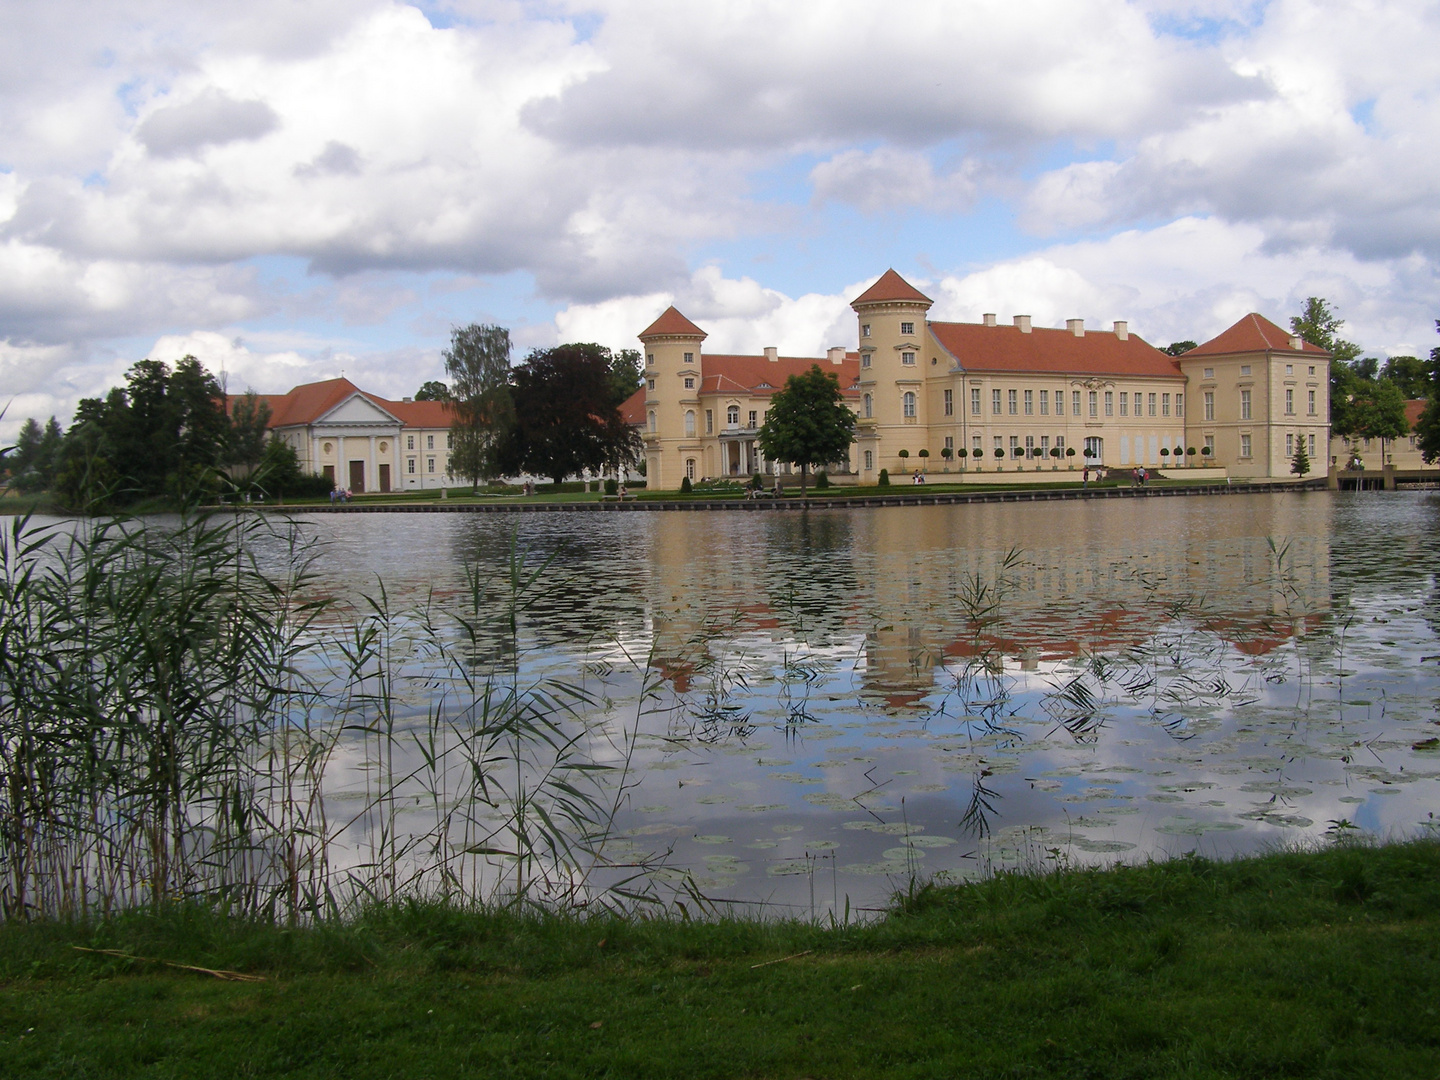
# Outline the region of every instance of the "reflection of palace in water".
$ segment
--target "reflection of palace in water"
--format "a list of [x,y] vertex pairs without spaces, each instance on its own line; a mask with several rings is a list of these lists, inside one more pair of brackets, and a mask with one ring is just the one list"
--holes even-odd
[[[655,617],[655,654],[661,670],[683,692],[692,673],[743,636],[753,651],[771,642],[775,654],[750,658],[780,664],[785,648],[853,649],[865,691],[890,706],[916,704],[934,685],[937,665],[973,660],[1025,667],[1092,654],[1115,655],[1145,643],[1160,629],[1182,623],[1213,634],[1244,654],[1265,655],[1303,632],[1330,608],[1329,499],[1319,494],[1016,505],[997,504],[758,515],[671,514],[654,536],[649,605]],[[987,591],[1004,585],[997,607],[988,609],[994,593],[971,596],[976,581]],[[1006,555],[1013,548],[1019,555],[1006,570]]]

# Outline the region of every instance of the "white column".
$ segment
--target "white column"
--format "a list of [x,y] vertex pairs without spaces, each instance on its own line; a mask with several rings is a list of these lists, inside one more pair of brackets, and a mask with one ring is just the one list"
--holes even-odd
[[378,471],[376,467],[376,438],[373,434],[368,437],[368,460],[366,484],[366,491],[379,491],[378,480]]

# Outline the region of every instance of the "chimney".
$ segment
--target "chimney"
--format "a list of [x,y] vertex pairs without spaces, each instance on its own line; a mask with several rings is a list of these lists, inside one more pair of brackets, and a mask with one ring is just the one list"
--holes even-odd
[[1116,320],[1114,323],[1114,332],[1117,339],[1121,341],[1128,340],[1128,322],[1123,320]]
[[831,364],[836,365],[843,365],[845,360],[846,350],[842,345],[835,347],[830,347],[827,351],[827,356]]
[[997,315],[994,313],[986,313],[982,315],[983,325],[987,327],[993,327],[997,326]]
[[1030,315],[1015,315],[1013,318],[1014,326],[1022,332],[1027,334],[1031,332],[1032,328]]
[[413,402],[413,397],[405,397],[401,399],[404,402]]
[[1083,337],[1085,332],[1084,329],[1084,322],[1083,318],[1076,318],[1072,319],[1067,319],[1066,324],[1068,330],[1076,337]]
[[1292,350],[1303,351],[1304,341],[1299,335],[1291,335],[1289,339],[1289,346]]
[[764,347],[764,354],[767,360],[771,362],[778,362],[778,347],[772,347]]

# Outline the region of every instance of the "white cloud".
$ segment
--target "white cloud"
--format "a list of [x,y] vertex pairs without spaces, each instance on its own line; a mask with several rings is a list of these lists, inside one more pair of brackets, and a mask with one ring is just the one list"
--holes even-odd
[[846,202],[866,212],[875,212],[897,207],[922,207],[939,213],[969,209],[980,191],[976,176],[982,170],[978,159],[969,159],[947,174],[937,175],[928,155],[881,146],[873,151],[846,150],[815,166],[810,175],[816,199]]
[[206,146],[259,139],[279,126],[279,118],[271,107],[262,101],[237,101],[221,90],[207,88],[191,101],[162,107],[150,113],[136,129],[135,135],[151,154],[163,157],[189,153]]

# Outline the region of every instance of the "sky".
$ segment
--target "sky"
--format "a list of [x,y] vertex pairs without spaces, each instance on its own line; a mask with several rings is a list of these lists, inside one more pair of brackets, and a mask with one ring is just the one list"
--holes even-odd
[[367,390],[397,399],[442,373],[451,328],[477,321],[509,327],[517,353],[569,340],[636,348],[635,335],[671,302],[708,332],[707,350],[812,355],[857,341],[849,301],[890,266],[935,299],[932,319],[978,321],[985,311],[1057,326],[1076,316],[1098,329],[1119,318],[1152,343],[1207,339],[1253,309],[1285,326],[1310,295],[1327,297],[1370,355],[1429,354],[1440,304],[1440,5],[1422,0],[891,0],[611,0],[516,3],[503,0],[0,0],[0,405],[0,439],[28,416],[70,418],[77,401],[119,384],[134,361],[196,355],[234,391],[277,392],[342,373]]

